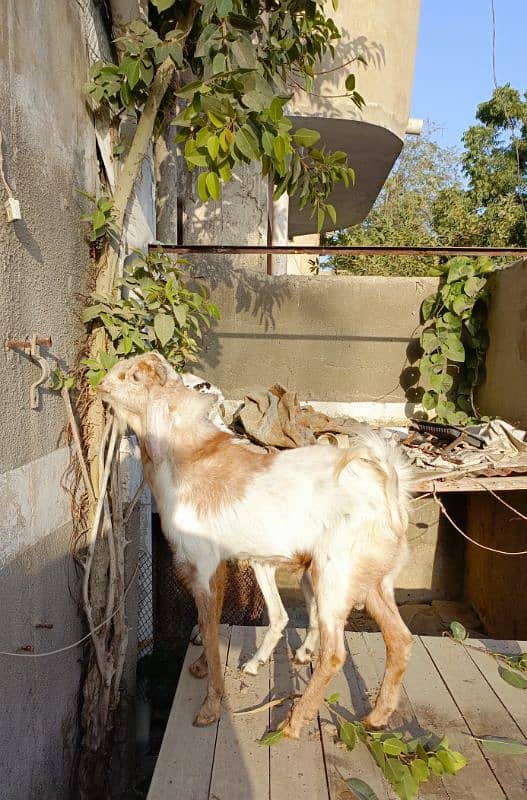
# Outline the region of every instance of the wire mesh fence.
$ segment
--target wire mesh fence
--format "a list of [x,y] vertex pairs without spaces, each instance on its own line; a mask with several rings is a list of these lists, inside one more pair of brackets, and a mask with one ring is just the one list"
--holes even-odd
[[[153,516],[153,557],[144,551],[139,554],[138,659],[155,650],[186,650],[192,630],[197,622],[197,612],[193,598],[184,586],[177,579],[170,548],[160,529],[158,518]],[[229,563],[221,622],[232,625],[259,625],[263,622],[264,601],[251,567],[247,564]]]

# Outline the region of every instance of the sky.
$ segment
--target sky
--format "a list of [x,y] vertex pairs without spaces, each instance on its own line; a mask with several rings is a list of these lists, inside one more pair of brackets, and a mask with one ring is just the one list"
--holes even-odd
[[[461,135],[475,120],[477,104],[490,98],[494,86],[492,68],[492,17],[491,0],[422,0],[411,109],[411,116],[428,120],[438,126],[434,138],[444,147],[461,147]],[[496,27],[496,74],[498,85],[510,82],[512,86],[522,91],[527,90],[527,0],[494,0]]]

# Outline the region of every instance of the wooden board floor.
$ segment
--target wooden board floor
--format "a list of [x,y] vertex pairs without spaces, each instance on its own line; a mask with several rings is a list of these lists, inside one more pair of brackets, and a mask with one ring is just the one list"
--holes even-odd
[[[147,800],[351,800],[352,796],[338,776],[360,778],[368,783],[381,800],[396,798],[364,745],[360,744],[350,753],[336,744],[329,713],[321,709],[319,716],[298,742],[284,741],[269,749],[255,743],[270,727],[275,728],[287,712],[287,706],[248,715],[237,715],[233,712],[263,704],[272,697],[303,691],[311,669],[292,664],[292,656],[305,632],[288,628],[272,659],[255,677],[242,674],[238,667],[254,653],[266,629],[221,626],[221,653],[230,708],[217,725],[198,729],[191,725],[205,691],[204,683],[193,678],[186,667],[199,655],[200,647],[189,646]],[[389,727],[418,735],[429,731],[448,737],[451,746],[465,754],[470,764],[454,777],[434,778],[422,785],[420,797],[438,800],[524,800],[527,796],[527,756],[485,754],[471,736],[495,735],[527,741],[527,692],[508,685],[498,675],[496,662],[485,654],[466,649],[444,637],[416,637],[398,709]],[[381,634],[348,632],[345,636],[349,654],[342,672],[332,681],[327,693],[340,692],[340,712],[356,718],[365,715],[375,694],[384,668],[384,647]],[[479,647],[516,653],[527,651],[527,643],[471,640]]]

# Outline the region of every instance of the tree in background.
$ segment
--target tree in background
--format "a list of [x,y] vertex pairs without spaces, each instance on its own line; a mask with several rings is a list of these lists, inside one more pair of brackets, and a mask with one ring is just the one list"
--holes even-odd
[[[442,148],[433,141],[433,129],[428,129],[420,139],[409,138],[393,171],[368,217],[361,225],[335,233],[327,238],[331,244],[352,245],[372,245],[527,246],[527,94],[522,95],[508,84],[495,89],[490,100],[479,104],[476,115],[478,123],[470,127],[463,136],[463,152]],[[376,256],[336,257],[331,260],[338,271],[356,274],[400,275],[417,275],[436,274],[437,259],[421,257],[396,258]]]
[[490,100],[478,105],[476,117],[479,122],[467,130],[463,137],[464,151],[461,158],[462,166],[468,185],[465,189],[459,186],[448,187],[440,193],[434,205],[434,226],[439,244],[486,246],[512,246],[525,247],[527,243],[527,93],[522,97],[517,90],[508,85],[496,88]]
[[[381,246],[414,245],[419,246],[436,245],[438,237],[434,227],[435,203],[444,191],[453,189],[462,191],[459,156],[454,149],[443,148],[433,140],[434,128],[428,125],[420,137],[411,136],[407,138],[400,156],[390,176],[387,180],[371,212],[363,223],[328,236],[326,241],[333,245],[366,245]],[[437,262],[435,257],[337,256],[331,259],[338,271],[356,274],[395,275],[427,275]]]

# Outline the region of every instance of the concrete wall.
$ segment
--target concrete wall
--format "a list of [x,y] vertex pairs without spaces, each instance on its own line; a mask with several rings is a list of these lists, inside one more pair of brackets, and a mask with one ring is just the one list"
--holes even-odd
[[[491,297],[488,323],[490,342],[487,358],[487,376],[477,398],[482,413],[500,416],[527,430],[527,260],[521,260],[495,273],[490,280]],[[512,638],[527,639],[527,594],[525,590],[525,571],[527,557],[510,557],[488,552],[468,543],[467,550],[465,589],[467,596],[491,634],[498,638]],[[526,523],[496,499],[484,493],[467,495],[467,522],[469,534],[482,544],[502,550],[527,550]],[[523,514],[527,514],[527,492],[504,492],[500,496]]]
[[[53,338],[53,345],[46,353],[52,367],[70,365],[83,329],[78,318],[79,294],[86,291],[85,279],[89,257],[80,215],[87,208],[77,190],[95,191],[97,167],[93,126],[82,95],[88,68],[86,48],[81,22],[81,8],[90,4],[63,0],[4,0],[0,30],[0,101],[5,175],[20,203],[23,219],[10,225],[0,207],[0,338],[24,338],[33,332]],[[76,606],[77,582],[69,553],[70,533],[68,496],[60,489],[60,480],[68,461],[68,451],[59,441],[65,418],[62,400],[48,391],[41,392],[39,409],[29,408],[29,388],[40,372],[25,355],[0,349],[0,401],[3,423],[0,452],[0,501],[3,511],[0,526],[0,607],[2,611],[0,649],[12,652],[25,645],[42,652],[72,643],[82,634]],[[81,675],[80,651],[75,649],[61,655],[40,659],[1,657],[0,761],[3,766],[1,800],[60,800],[71,796],[70,781],[74,765],[79,684]],[[42,623],[54,626],[50,629],[35,627]]]
[[227,398],[240,399],[250,390],[269,387],[277,382],[296,391],[303,400],[352,401],[405,401],[405,392],[401,384],[401,373],[406,369],[403,381],[409,380],[407,355],[415,359],[415,348],[409,347],[419,321],[419,310],[422,300],[437,288],[437,279],[309,276],[268,277],[248,270],[211,270],[205,273],[211,294],[221,311],[221,321],[205,336],[202,366],[209,379],[221,387]]
[[486,360],[487,378],[479,393],[478,400],[481,411],[486,414],[500,416],[527,430],[527,260],[524,259],[498,271],[491,277],[490,284],[491,296],[488,323],[490,342]]

